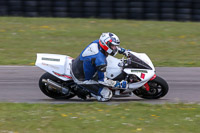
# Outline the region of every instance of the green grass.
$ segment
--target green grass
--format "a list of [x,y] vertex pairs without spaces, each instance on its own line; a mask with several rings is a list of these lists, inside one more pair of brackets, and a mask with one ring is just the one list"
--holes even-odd
[[200,47],[200,23],[194,22],[179,22],[145,21],[102,19],[84,19],[76,18],[78,19],[70,18],[34,18],[12,17],[0,17],[0,65],[34,65],[36,57],[36,53],[46,53],[65,54],[76,58],[82,50],[92,41],[99,38],[100,34],[103,32],[112,32],[116,34],[120,37],[122,47],[138,52],[142,52],[147,53],[152,60],[155,66],[200,66],[200,53],[199,55]]
[[75,104],[63,104],[59,105],[49,104],[26,104],[4,103],[0,103],[0,131],[1,133],[5,132],[6,133],[10,132],[15,133],[69,133],[112,133],[179,133],[177,132],[186,133],[199,133],[200,129],[200,105],[194,104],[186,105],[188,104],[172,104],[154,105],[134,103],[120,103],[122,104],[99,103],[93,102],[95,103]]

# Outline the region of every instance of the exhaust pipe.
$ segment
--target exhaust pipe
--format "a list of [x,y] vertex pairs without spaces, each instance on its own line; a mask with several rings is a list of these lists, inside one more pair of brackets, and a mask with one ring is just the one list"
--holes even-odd
[[[47,84],[48,86],[52,86],[54,88],[58,91],[64,94],[67,94],[69,91],[69,89],[63,87],[59,84],[49,79],[42,79],[42,82]],[[48,88],[52,90],[52,88],[50,87]]]

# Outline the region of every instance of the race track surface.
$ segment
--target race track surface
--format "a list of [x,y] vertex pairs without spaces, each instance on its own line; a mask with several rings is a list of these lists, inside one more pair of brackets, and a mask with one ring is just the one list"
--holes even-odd
[[[72,99],[68,100],[55,100],[48,97],[43,94],[40,90],[38,86],[38,81],[40,77],[44,72],[44,71],[36,67],[28,66],[0,66],[0,102],[4,102],[37,103],[54,103],[58,104],[63,103],[71,103],[78,102],[85,103],[97,101],[94,99],[90,99],[86,101],[82,101],[82,100],[76,97]],[[169,86],[169,90],[168,94],[164,97],[160,99],[156,100],[147,100],[139,98],[137,96],[121,98],[114,98],[110,101],[111,103],[130,102],[130,101],[137,102],[157,104],[164,103],[177,103],[181,102],[188,103],[200,103],[200,68],[196,67],[188,67],[190,68],[182,67],[156,67],[157,75],[163,78],[168,82]]]

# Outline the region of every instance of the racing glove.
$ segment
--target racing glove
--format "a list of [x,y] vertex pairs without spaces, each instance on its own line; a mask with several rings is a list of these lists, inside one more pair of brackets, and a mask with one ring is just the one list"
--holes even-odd
[[127,81],[122,80],[120,83],[118,80],[114,86],[115,88],[119,88],[126,89],[128,88]]
[[131,50],[127,50],[123,48],[119,47],[118,46],[118,50],[119,54],[122,54],[126,56],[127,58],[129,55],[129,51]]

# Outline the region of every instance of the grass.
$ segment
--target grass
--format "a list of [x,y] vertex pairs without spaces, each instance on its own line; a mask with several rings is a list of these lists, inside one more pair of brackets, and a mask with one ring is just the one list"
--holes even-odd
[[122,47],[138,52],[142,52],[147,53],[152,60],[155,66],[174,66],[178,67],[183,66],[189,67],[187,66],[200,67],[200,53],[199,55],[200,47],[200,23],[196,22],[178,22],[146,21],[142,21],[110,19],[96,19],[92,18],[88,19],[74,18],[34,18],[12,17],[0,17],[0,65],[34,65],[36,57],[36,53],[44,53],[65,54],[76,58],[82,50],[92,41],[99,38],[100,34],[103,32],[112,32],[116,34],[120,37]]
[[75,104],[63,104],[59,105],[49,104],[27,104],[5,103],[0,103],[0,132],[25,133],[36,133],[34,132],[43,133],[68,133],[66,132],[75,133],[79,132],[86,133],[129,133],[175,133],[179,132],[184,133],[199,133],[200,127],[199,128],[200,120],[200,105],[194,104],[186,105],[188,104],[172,104],[154,105],[134,103],[107,104],[99,103],[93,102],[95,103]]

